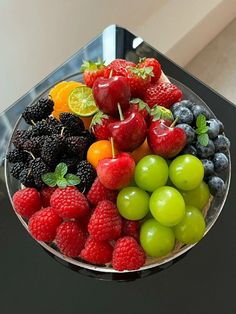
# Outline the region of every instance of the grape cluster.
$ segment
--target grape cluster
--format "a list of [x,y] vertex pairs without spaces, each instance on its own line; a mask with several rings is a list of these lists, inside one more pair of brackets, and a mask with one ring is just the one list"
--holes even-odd
[[[222,122],[212,116],[212,113],[202,106],[194,103],[189,100],[183,100],[174,104],[171,109],[174,118],[177,119],[176,127],[182,128],[185,132],[187,137],[187,144],[181,153],[184,154],[190,154],[198,157],[202,161],[204,168],[204,179],[208,184],[212,195],[222,195],[225,190],[225,184],[222,178],[222,175],[229,165],[228,154],[230,146],[230,141],[224,134],[224,127]],[[197,124],[197,120],[200,115],[204,115],[205,120],[204,130],[206,143],[201,141]]]
[[[69,172],[76,174],[78,170],[77,167],[81,161],[85,160],[88,147],[96,140],[89,131],[85,129],[83,121],[77,116],[70,113],[60,113],[59,121],[50,115],[53,109],[53,104],[51,99],[41,99],[33,105],[27,106],[22,115],[25,120],[30,126],[28,130],[16,130],[12,140],[14,148],[5,156],[12,165],[10,170],[12,175],[22,183],[25,187],[35,187],[39,189],[44,185],[41,178],[42,174],[49,172],[53,172],[58,163],[63,162],[67,164]],[[90,171],[86,178],[88,182],[92,182],[94,178],[94,174]],[[81,185],[81,189],[87,190],[87,186],[85,187]]]

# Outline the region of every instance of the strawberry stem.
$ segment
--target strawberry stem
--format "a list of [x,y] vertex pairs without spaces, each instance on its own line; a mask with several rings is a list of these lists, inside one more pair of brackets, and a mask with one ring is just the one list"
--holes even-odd
[[123,121],[124,119],[124,118],[120,104],[118,102],[117,107],[118,105],[118,110],[120,118],[120,121]]
[[170,126],[170,128],[173,128],[177,122],[178,121],[178,117],[177,116]]
[[110,138],[111,144],[112,154],[112,158],[115,158],[115,152],[114,145],[114,141],[113,137]]

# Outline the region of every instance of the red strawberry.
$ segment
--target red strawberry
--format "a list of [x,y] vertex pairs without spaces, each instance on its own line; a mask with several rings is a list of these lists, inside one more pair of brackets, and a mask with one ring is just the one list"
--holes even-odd
[[135,98],[130,101],[131,106],[124,114],[125,117],[129,117],[132,112],[139,112],[144,118],[147,123],[149,117],[150,111],[150,109],[148,105],[142,100],[138,98]]
[[161,75],[161,66],[159,62],[156,59],[152,58],[141,58],[138,64],[138,65],[140,68],[147,67],[152,67],[153,74],[154,74],[151,79],[151,83],[154,83],[158,81]]
[[112,260],[112,264],[113,268],[119,271],[130,270],[136,270],[143,266],[145,262],[145,254],[142,248],[141,247],[133,237],[126,236],[121,238],[116,242],[113,253]]
[[112,72],[112,76],[127,76],[127,69],[130,67],[134,67],[137,65],[134,63],[126,60],[120,59],[115,59],[107,66],[105,70],[104,77],[109,78],[107,77],[110,77],[111,70]]
[[98,241],[91,237],[89,237],[85,243],[85,247],[82,251],[80,255],[80,257],[88,262],[99,265],[104,264],[111,262],[112,256],[113,248],[109,242],[103,241]]
[[163,82],[159,82],[161,83],[150,85],[146,90],[143,98],[144,100],[149,106],[151,109],[156,104],[164,107],[169,108],[176,102],[180,101],[181,100],[183,95],[181,90],[178,87],[171,83]]
[[82,228],[78,222],[72,221],[64,221],[57,229],[55,240],[57,246],[61,252],[63,254],[69,257],[77,257],[80,253],[84,246],[85,245],[86,237]]
[[108,200],[114,203],[116,203],[116,199],[117,197],[118,191],[108,189],[100,182],[99,178],[96,178],[92,186],[87,195],[87,198],[90,203],[95,206],[101,201],[106,200]]
[[40,193],[42,205],[44,208],[50,206],[50,199],[52,195],[56,189],[56,187],[52,187],[46,186],[47,187],[43,187],[40,191]]
[[123,219],[122,222],[122,236],[132,236],[138,243],[139,241],[140,229],[140,225],[139,221],[134,221]]
[[108,128],[109,124],[116,121],[114,118],[107,115],[100,111],[96,114],[95,114],[91,122],[90,127],[97,140],[106,140],[110,138],[110,133]]
[[131,93],[132,98],[133,97],[142,97],[148,85],[150,84],[152,75],[153,75],[152,68],[153,67],[147,67],[143,68],[133,67],[134,68],[129,68],[128,71],[127,77],[129,81]]
[[92,88],[94,81],[99,77],[103,77],[105,69],[105,67],[104,62],[98,60],[97,62],[89,61],[84,61],[84,62],[81,67],[80,71],[84,73],[83,74],[84,81],[87,86]]
[[62,220],[56,213],[52,207],[47,207],[35,213],[29,220],[28,227],[32,237],[39,241],[49,242],[53,241],[56,235],[56,231],[59,225],[61,224]]
[[29,218],[37,211],[41,208],[41,204],[40,195],[38,191],[34,188],[26,188],[16,192],[13,196],[13,201],[14,207],[17,213],[23,217],[28,218]]
[[122,220],[115,205],[111,202],[106,200],[107,201],[103,201],[99,202],[92,215],[89,222],[88,229],[90,235],[96,240],[100,241],[109,240],[113,240],[117,239],[120,235],[121,234]]
[[51,197],[50,203],[51,205],[55,210],[59,216],[65,219],[79,218],[84,216],[89,213],[89,206],[86,198],[85,197],[76,187],[72,186],[69,186],[63,189],[59,188],[57,188]]

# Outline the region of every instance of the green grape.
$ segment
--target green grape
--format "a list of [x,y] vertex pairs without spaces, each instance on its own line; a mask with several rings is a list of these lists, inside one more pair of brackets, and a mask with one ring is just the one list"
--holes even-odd
[[197,208],[190,206],[186,206],[186,212],[185,216],[181,222],[173,228],[176,238],[176,239],[185,244],[193,244],[199,241],[200,241],[204,234],[206,227],[204,218],[202,214]]
[[159,257],[164,256],[171,252],[173,250],[175,243],[175,238],[173,230],[171,228],[163,226],[154,219],[147,219],[142,225],[140,231],[140,242],[142,247],[146,253],[148,255],[152,257]]
[[185,201],[185,204],[188,205],[198,208],[200,210],[202,210],[207,204],[209,200],[210,196],[209,188],[207,184],[203,181],[202,181],[198,187],[196,189],[188,191],[181,191],[181,195],[182,194]]
[[167,163],[164,158],[161,157],[156,155],[147,155],[139,161],[135,169],[135,181],[138,186],[142,189],[147,191],[152,192],[159,187],[165,185],[167,181],[168,177],[168,167]]
[[183,197],[179,191],[172,187],[165,186],[159,188],[152,193],[149,204],[151,212],[154,218],[160,223],[165,226],[171,227],[179,223],[183,218],[185,214],[185,203]]
[[169,174],[170,178],[173,183],[178,189],[185,190],[191,190],[196,188],[199,186],[203,179],[204,173],[204,169],[201,161],[196,157],[192,155],[187,154],[179,156],[173,160],[169,168]]
[[126,187],[119,192],[117,199],[117,207],[121,216],[129,220],[139,220],[145,217],[147,214],[149,210],[149,197],[148,193],[144,191],[137,187]]

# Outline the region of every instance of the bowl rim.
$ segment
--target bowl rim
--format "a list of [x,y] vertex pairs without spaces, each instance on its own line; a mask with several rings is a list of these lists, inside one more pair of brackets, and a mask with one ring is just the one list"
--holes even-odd
[[[172,261],[179,257],[191,249],[201,241],[190,245],[185,245],[181,248],[174,254],[173,251],[169,254],[161,258],[160,261],[148,264],[143,266],[137,270],[128,270],[120,271],[116,270],[109,266],[98,266],[81,261],[80,260],[71,258],[64,255],[51,246],[44,242],[33,239],[37,242],[45,249],[57,257],[75,266],[98,272],[106,273],[110,273],[123,274],[127,273],[144,271],[152,269]],[[207,226],[204,234],[202,240],[213,226],[217,220],[222,211],[227,198],[230,186],[231,178],[231,159],[230,150],[228,150],[228,156],[229,162],[228,175],[226,185],[226,189],[224,197],[219,207],[217,212],[211,222]],[[9,181],[7,173],[7,168],[8,162],[5,157],[4,166],[4,172],[7,191],[12,207],[16,215],[22,224],[29,234],[28,226],[24,219],[16,212],[13,202],[9,186]],[[205,101],[188,87],[184,84],[176,79],[167,75],[170,81],[177,82],[184,86],[185,89],[189,91],[192,95],[200,100],[212,114],[213,116],[217,118],[210,108],[207,105]],[[12,131],[6,150],[6,155],[10,149],[12,136],[21,120],[22,116],[20,115],[15,124]],[[50,86],[34,99],[29,105],[33,103],[49,90],[53,86]],[[82,74],[79,72],[68,76],[62,79],[67,80],[80,74]],[[170,255],[171,253],[174,255]],[[52,84],[55,85],[56,83]]]

